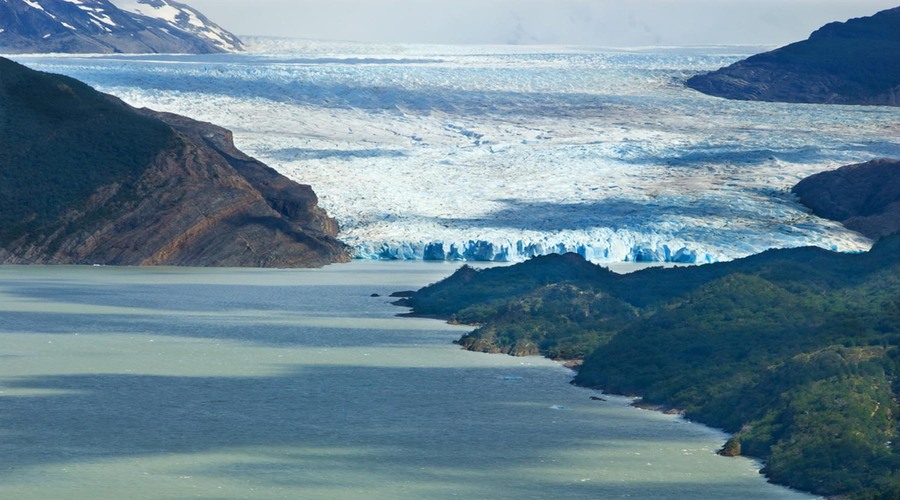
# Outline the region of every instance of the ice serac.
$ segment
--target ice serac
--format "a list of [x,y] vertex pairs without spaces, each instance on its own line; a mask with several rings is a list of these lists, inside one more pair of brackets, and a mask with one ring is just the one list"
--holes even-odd
[[803,103],[815,103],[900,106],[900,7],[879,12],[873,16],[828,24],[816,31],[806,40],[748,58],[711,73],[694,76],[687,81],[688,86],[706,94],[732,99]]
[[648,238],[636,243],[635,238],[640,235],[612,235],[610,240],[586,242],[573,240],[562,242],[515,240],[493,241],[473,240],[450,242],[436,241],[361,243],[355,246],[354,255],[361,259],[501,262],[520,262],[538,256],[557,254],[574,253],[592,262],[660,262],[683,263],[709,263],[728,258],[710,249],[698,244],[695,249],[685,242],[664,242],[658,239]]
[[211,53],[243,51],[243,46],[239,39],[187,5],[169,0],[60,0],[1,0],[0,8],[0,53]]
[[900,232],[900,160],[883,158],[860,164],[844,166],[835,170],[818,173],[804,179],[792,188],[802,203],[811,209],[818,216],[838,221],[848,228],[875,239]]
[[0,185],[0,263],[227,266],[232,267],[313,267],[349,260],[348,248],[336,239],[338,224],[319,207],[317,197],[310,186],[296,183],[236,149],[229,130],[177,115],[135,108],[68,77],[37,72],[0,57],[0,118],[0,158],[4,159]]

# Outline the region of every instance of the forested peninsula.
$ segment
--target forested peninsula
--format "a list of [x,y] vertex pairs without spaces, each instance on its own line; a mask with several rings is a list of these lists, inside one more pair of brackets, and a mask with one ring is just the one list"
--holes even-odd
[[669,269],[653,268],[621,276],[572,254],[539,257],[513,266],[478,270],[465,266],[444,281],[428,286],[398,303],[412,308],[412,313],[480,326],[458,342],[467,349],[521,355],[541,354],[557,359],[582,360],[574,383],[614,393],[642,396],[644,403],[679,409],[688,418],[734,434],[722,453],[741,454],[765,460],[764,474],[773,482],[824,495],[857,498],[897,498],[900,493],[900,452],[895,448],[900,359],[900,235],[880,239],[867,254],[843,254],[812,247],[772,250],[732,262]]

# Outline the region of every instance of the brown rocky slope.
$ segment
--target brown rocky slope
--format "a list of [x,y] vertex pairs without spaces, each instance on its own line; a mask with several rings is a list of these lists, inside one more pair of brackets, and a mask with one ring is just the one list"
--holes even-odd
[[[349,260],[348,248],[336,239],[339,226],[317,204],[318,200],[310,186],[295,183],[235,148],[229,130],[176,115],[136,109],[70,78],[35,72],[9,61],[0,61],[0,124],[10,130],[0,141],[0,189],[3,193],[0,233],[0,263],[293,267],[315,267]],[[144,137],[155,146],[146,153],[137,153]],[[111,145],[116,147],[98,158],[95,151]]]

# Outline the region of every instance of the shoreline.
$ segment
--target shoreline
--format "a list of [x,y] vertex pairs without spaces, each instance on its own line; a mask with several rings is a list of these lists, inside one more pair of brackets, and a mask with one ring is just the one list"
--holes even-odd
[[[757,464],[757,471],[770,483],[789,490],[808,495],[813,498],[826,498],[807,491],[797,489],[785,484],[775,482],[763,472],[766,462],[760,457],[739,453],[733,454],[727,451],[728,446],[739,435],[730,433],[699,420],[690,419],[686,417],[686,411],[669,405],[644,402],[643,397],[639,395],[610,392],[601,387],[583,385],[575,382],[575,376],[584,359],[572,359],[564,360],[554,359],[543,354],[537,354],[542,358],[557,362],[574,373],[569,383],[573,386],[588,390],[598,391],[603,395],[634,398],[634,400],[628,405],[639,410],[651,411],[666,415],[678,417],[689,423],[696,424],[721,433],[725,435],[725,439],[714,454],[724,458],[742,458],[750,460]],[[460,323],[451,321],[446,316],[430,315],[421,315],[409,312],[396,315],[400,317],[419,318],[440,320],[451,325],[463,325]],[[470,333],[470,332],[452,342],[462,350],[473,352],[482,352],[469,349],[461,345],[460,340]],[[520,357],[509,353],[499,352],[484,352],[486,354]],[[402,303],[408,295],[390,305],[402,307],[410,307]],[[599,401],[607,401],[602,397],[592,395],[591,399]],[[466,326],[477,327],[476,325],[464,325]]]

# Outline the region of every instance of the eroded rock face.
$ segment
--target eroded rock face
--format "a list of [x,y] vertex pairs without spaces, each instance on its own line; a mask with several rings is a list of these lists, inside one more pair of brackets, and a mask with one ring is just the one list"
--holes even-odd
[[732,99],[801,103],[816,103],[900,106],[900,7],[879,12],[871,17],[852,19],[844,23],[831,23],[814,32],[808,39],[765,53],[756,55],[711,73],[694,76],[685,83],[689,87],[710,95]]
[[[338,224],[317,206],[317,198],[310,186],[298,184],[235,149],[229,130],[176,115],[133,109],[112,96],[103,95],[69,78],[35,72],[6,60],[0,90],[0,115],[7,124],[26,123],[37,137],[31,145],[28,135],[17,137],[18,145],[0,143],[0,159],[9,158],[0,171],[9,184],[0,188],[10,191],[12,182],[22,187],[10,192],[7,198],[27,192],[21,199],[35,206],[4,219],[6,227],[0,232],[7,239],[0,253],[0,263],[230,266],[275,267],[311,267],[349,260],[348,248],[337,240]],[[88,190],[56,189],[83,181],[87,174],[130,154],[151,130],[159,145],[147,159],[91,178]],[[16,85],[53,93],[52,98],[38,100],[32,95],[21,97]],[[102,130],[104,122],[114,120],[120,129],[136,124],[132,135],[117,136],[116,130]],[[94,108],[106,118],[86,130],[81,125]],[[114,146],[107,155],[95,155],[98,141]],[[66,117],[67,107],[78,107],[78,120],[74,124]],[[47,208],[41,197],[65,200]],[[65,144],[64,155],[50,150],[58,144]],[[16,156],[14,152],[26,147],[31,154]],[[51,164],[42,163],[45,156],[55,159]],[[57,136],[56,142],[46,142],[46,136]],[[34,177],[52,177],[51,183]],[[7,210],[14,211],[19,207],[6,204]],[[12,78],[9,73],[20,72],[20,78]]]
[[835,170],[819,173],[804,179],[791,189],[799,197],[801,202],[808,207],[818,216],[838,221],[847,227],[875,240],[900,231],[900,160],[886,159],[879,159],[864,163],[846,166]]

